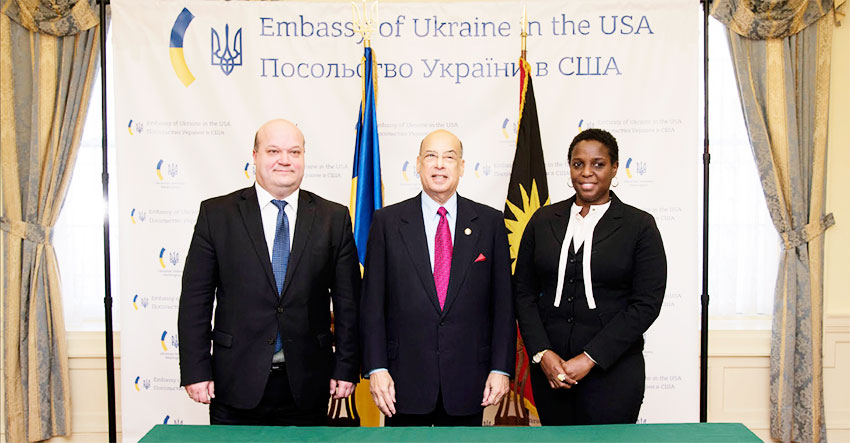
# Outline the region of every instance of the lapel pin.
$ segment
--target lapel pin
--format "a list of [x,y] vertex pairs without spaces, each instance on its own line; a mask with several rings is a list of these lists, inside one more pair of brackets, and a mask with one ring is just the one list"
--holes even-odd
[[469,236],[470,234],[471,236],[472,231],[468,226],[464,231],[465,235]]

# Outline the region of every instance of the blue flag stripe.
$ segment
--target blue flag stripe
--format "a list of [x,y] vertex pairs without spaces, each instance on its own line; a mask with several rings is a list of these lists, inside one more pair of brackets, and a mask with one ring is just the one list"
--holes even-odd
[[363,97],[358,114],[358,118],[352,179],[352,186],[356,186],[352,193],[354,198],[351,203],[354,208],[353,213],[354,236],[361,265],[365,262],[366,244],[374,211],[382,207],[382,193],[380,157],[377,121],[376,117],[374,77],[375,73],[372,50],[368,46],[364,51],[363,85],[364,89]]

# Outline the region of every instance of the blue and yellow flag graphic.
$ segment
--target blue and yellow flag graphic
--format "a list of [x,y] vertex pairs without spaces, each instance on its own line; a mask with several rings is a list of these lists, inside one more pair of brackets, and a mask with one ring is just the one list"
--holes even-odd
[[376,116],[375,95],[377,87],[376,63],[371,47],[364,47],[363,66],[363,91],[357,125],[353,167],[350,210],[352,218],[355,241],[361,266],[365,263],[367,239],[374,211],[382,207],[382,188],[378,131]]
[[[376,116],[375,95],[377,84],[377,67],[371,47],[366,45],[362,59],[363,87],[357,125],[352,180],[350,210],[358,256],[362,272],[365,261],[367,240],[374,211],[382,207],[383,198],[377,121]],[[333,400],[331,408],[330,420],[333,425],[381,427],[381,414],[371,399],[368,381],[361,379],[358,387],[353,395],[344,400],[344,405],[338,400]],[[341,419],[335,415],[345,406],[349,418]]]

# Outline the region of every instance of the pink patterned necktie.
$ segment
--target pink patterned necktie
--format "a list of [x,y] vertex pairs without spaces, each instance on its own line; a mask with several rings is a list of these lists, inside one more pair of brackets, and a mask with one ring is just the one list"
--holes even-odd
[[434,278],[441,311],[445,304],[450,274],[453,246],[446,216],[447,212],[444,207],[440,207],[437,211],[440,217],[435,237]]

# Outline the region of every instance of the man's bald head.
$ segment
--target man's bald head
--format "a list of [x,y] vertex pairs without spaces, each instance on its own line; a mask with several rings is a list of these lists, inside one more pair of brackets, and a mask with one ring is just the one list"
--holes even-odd
[[303,134],[299,128],[293,123],[284,119],[274,119],[265,123],[256,131],[254,139],[253,150],[256,151],[262,142],[261,137],[265,136],[267,138],[269,132],[274,131],[294,132],[300,136],[302,148],[306,142]]
[[255,143],[253,153],[257,184],[270,193],[277,199],[283,199],[299,188],[304,174],[304,135],[293,123],[283,119],[276,119],[266,123],[259,128],[255,135]]
[[441,205],[445,204],[455,192],[464,170],[464,161],[462,157],[462,145],[458,137],[446,130],[438,130],[430,133],[421,141],[419,154],[417,158],[417,168],[424,192],[435,201]]
[[463,150],[462,143],[459,138],[448,130],[440,129],[433,131],[424,137],[420,143],[419,155],[421,156],[425,147],[426,146],[435,143],[454,146],[460,158],[462,158]]

